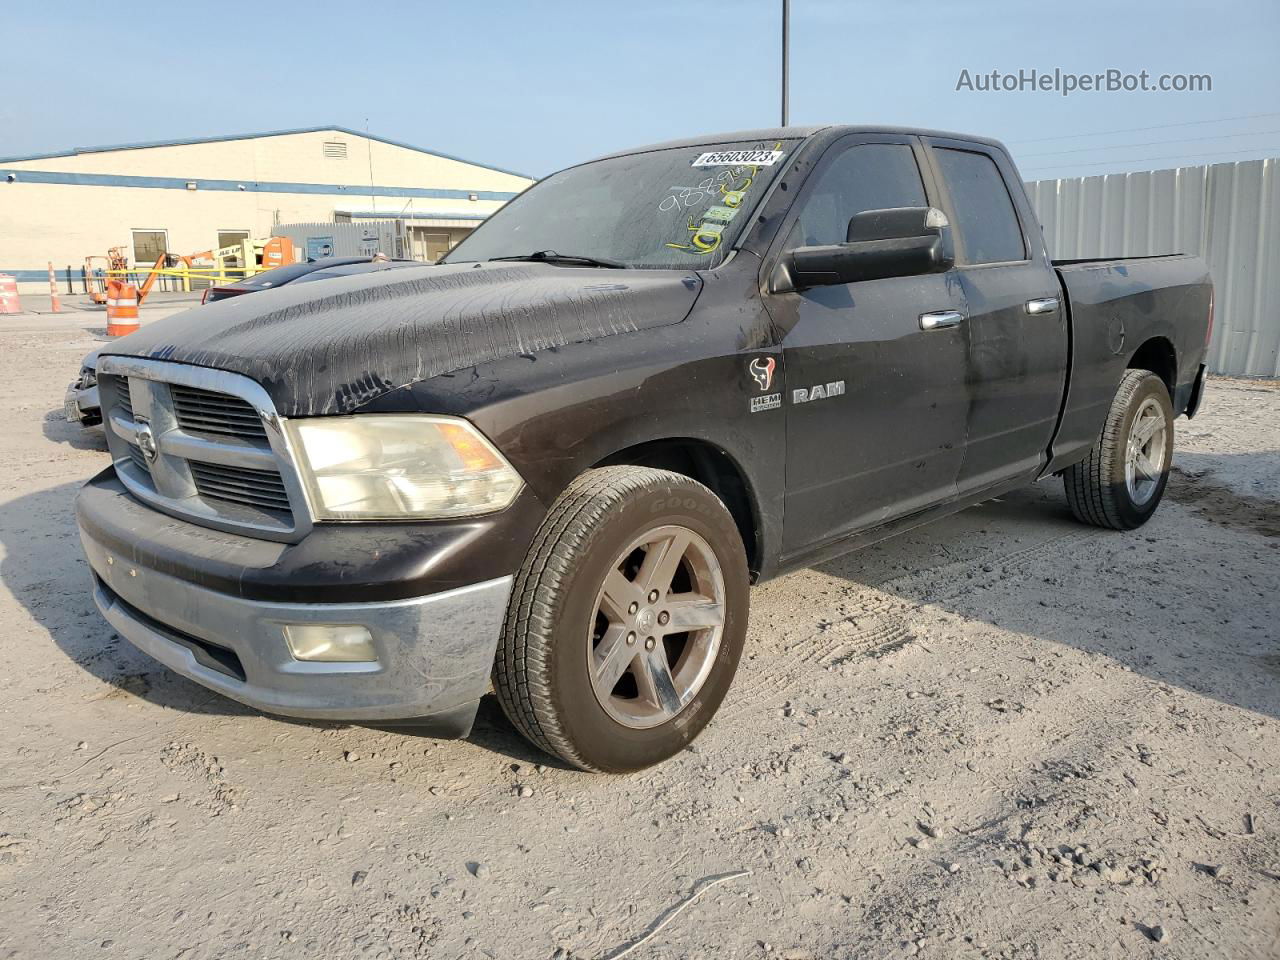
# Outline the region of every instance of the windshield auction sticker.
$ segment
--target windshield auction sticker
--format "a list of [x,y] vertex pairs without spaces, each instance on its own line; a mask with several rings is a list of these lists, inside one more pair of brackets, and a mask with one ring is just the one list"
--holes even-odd
[[702,167],[747,165],[760,166],[773,166],[783,155],[783,151],[773,150],[751,149],[753,150],[742,150],[707,152],[703,153],[693,160],[691,166],[695,168]]
[[704,152],[691,162],[692,167],[722,167],[707,177],[695,188],[674,186],[659,206],[660,211],[695,208],[703,203],[710,205],[699,214],[695,210],[686,217],[687,242],[666,242],[665,247],[700,255],[712,254],[720,248],[761,168],[775,165],[784,155],[779,140],[771,150],[761,146],[745,149]]

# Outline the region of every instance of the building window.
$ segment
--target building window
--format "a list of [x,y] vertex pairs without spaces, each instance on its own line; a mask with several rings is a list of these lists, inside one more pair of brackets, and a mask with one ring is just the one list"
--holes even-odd
[[134,259],[136,265],[146,265],[153,264],[163,255],[167,252],[167,230],[142,230],[136,229],[132,231]]
[[347,142],[335,141],[332,142],[324,142],[322,150],[324,158],[339,159],[347,159]]
[[219,231],[217,235],[219,240],[217,245],[219,249],[234,245],[238,245],[249,238],[249,232],[242,230],[233,230],[231,231]]

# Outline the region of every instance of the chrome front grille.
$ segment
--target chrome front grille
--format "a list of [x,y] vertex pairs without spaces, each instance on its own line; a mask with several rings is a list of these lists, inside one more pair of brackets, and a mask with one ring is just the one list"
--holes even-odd
[[193,460],[189,462],[196,488],[202,497],[234,503],[251,504],[270,510],[290,512],[290,501],[282,479],[278,471],[268,471],[206,463]]
[[123,416],[130,420],[135,420],[129,389],[128,378],[120,378],[116,400],[117,408]]
[[[124,418],[130,421],[135,420],[127,378],[120,378],[116,388],[114,408]],[[127,442],[127,453],[136,470],[144,476],[150,477],[150,467],[143,453],[136,443]]]
[[141,473],[149,477],[150,475],[150,468],[139,446],[134,443],[128,443],[128,455],[137,470]]
[[260,416],[252,406],[240,398],[197,388],[173,385],[170,389],[178,424],[186,431],[265,442],[267,438]]
[[99,366],[99,385],[109,444],[118,477],[135,496],[160,510],[211,527],[279,540],[297,540],[311,529],[310,515],[279,419],[264,389],[244,376],[180,364],[107,356]]

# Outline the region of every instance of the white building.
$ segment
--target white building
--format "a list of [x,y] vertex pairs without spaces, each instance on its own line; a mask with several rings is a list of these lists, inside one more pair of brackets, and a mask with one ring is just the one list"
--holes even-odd
[[394,219],[405,221],[406,250],[385,252],[433,261],[483,219],[534,181],[523,175],[335,126],[230,136],[85,148],[34,156],[0,157],[0,274],[16,275],[23,293],[47,292],[47,264],[52,262],[63,293],[69,267],[77,291],[85,256],[104,257],[110,247],[124,247],[137,266],[149,267],[162,252],[187,255],[250,238],[268,237],[279,224]]

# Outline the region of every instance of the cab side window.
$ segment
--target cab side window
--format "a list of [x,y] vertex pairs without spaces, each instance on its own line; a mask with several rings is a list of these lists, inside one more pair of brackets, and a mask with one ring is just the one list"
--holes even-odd
[[973,264],[1027,260],[1021,228],[1008,190],[995,162],[987,154],[948,148],[935,148],[934,152],[951,197],[957,222],[956,226],[963,245],[965,263]]
[[821,175],[813,190],[804,202],[799,218],[788,239],[787,248],[845,243],[849,221],[854,215],[867,210],[928,206],[925,190],[912,148],[908,144],[872,143],[850,147],[843,151]]

